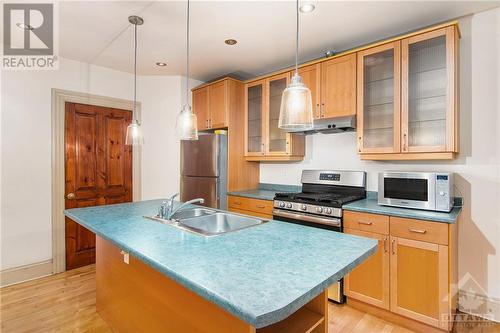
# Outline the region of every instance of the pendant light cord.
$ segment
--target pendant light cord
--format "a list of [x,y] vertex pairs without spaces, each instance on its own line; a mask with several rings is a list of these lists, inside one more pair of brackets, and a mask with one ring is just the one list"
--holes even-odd
[[295,62],[295,74],[299,75],[298,74],[298,54],[299,36],[299,0],[296,0],[296,43]]
[[190,35],[189,31],[190,27],[190,2],[191,1],[187,0],[187,27],[186,32],[187,34],[186,39],[187,43],[186,48],[186,105],[190,106],[189,105],[189,55],[189,41]]
[[133,122],[138,123],[137,119],[136,110],[136,98],[137,78],[137,40],[138,36],[137,31],[137,24],[138,23],[134,24],[134,93],[133,112],[132,116],[133,118]]

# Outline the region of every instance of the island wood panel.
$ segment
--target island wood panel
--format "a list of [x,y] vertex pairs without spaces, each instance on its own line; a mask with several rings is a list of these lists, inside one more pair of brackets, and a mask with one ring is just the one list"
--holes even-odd
[[[129,146],[125,146],[126,129],[131,120],[131,111],[74,103],[66,103],[65,122],[65,209],[128,202],[132,201],[132,150]],[[66,217],[65,222],[66,270],[94,263],[95,259],[95,237],[93,233]]]
[[97,291],[97,311],[115,332],[171,332],[210,333],[214,332],[223,333],[255,333],[255,328],[232,315],[216,305],[201,297],[132,256],[129,257],[129,264],[125,264],[120,249],[101,237],[97,237],[96,287]]

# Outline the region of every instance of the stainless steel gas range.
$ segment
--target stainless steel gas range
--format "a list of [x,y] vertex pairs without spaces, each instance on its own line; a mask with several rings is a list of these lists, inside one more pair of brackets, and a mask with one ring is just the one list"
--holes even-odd
[[[361,171],[308,170],[302,171],[302,191],[298,193],[277,193],[274,199],[273,219],[288,222],[301,224],[330,230],[339,232],[343,232],[342,215],[343,217],[342,205],[346,203],[365,198],[366,196],[366,173]],[[340,303],[344,302],[343,287],[343,280],[329,288],[329,299]]]

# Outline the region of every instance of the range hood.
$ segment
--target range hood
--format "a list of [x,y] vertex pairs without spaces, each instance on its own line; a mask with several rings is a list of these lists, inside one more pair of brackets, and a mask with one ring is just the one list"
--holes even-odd
[[354,131],[356,128],[356,115],[351,116],[337,117],[318,119],[314,120],[313,125],[313,130],[302,132],[305,134],[324,133],[322,134],[339,133],[350,131]]

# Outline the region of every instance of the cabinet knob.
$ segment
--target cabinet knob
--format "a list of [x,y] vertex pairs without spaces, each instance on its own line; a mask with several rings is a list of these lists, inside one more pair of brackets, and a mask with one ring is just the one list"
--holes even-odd
[[71,192],[72,193],[68,193],[66,196],[67,199],[71,200],[76,199],[76,197],[75,193]]

